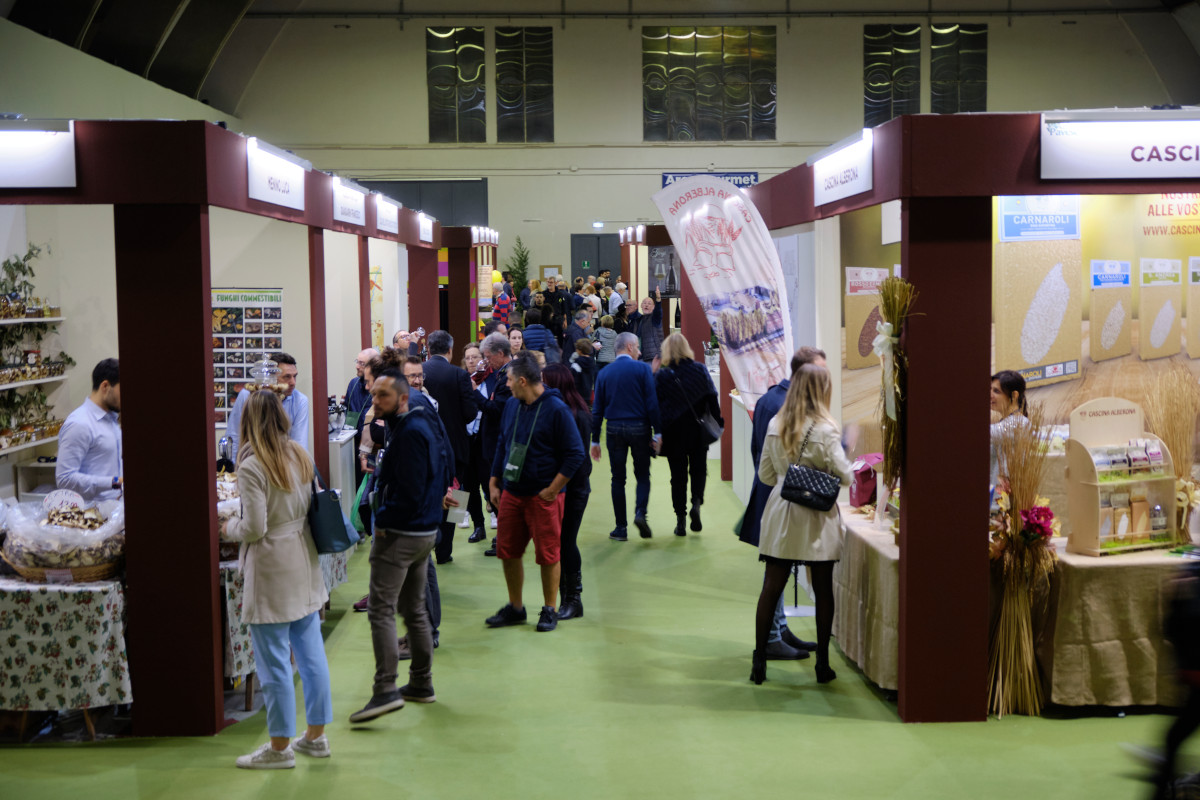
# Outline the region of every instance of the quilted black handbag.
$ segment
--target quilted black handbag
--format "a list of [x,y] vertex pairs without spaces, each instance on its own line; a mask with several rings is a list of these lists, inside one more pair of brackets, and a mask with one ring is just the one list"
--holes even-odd
[[[798,464],[790,464],[786,473],[780,495],[787,501],[822,512],[830,510],[836,502],[839,494],[841,481],[837,476],[810,466]],[[801,457],[816,423],[815,420],[810,426],[800,449]]]

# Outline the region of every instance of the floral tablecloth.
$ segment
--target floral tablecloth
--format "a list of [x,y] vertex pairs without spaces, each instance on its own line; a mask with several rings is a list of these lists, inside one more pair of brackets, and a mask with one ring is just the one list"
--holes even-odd
[[248,626],[242,620],[242,606],[244,594],[244,580],[236,561],[229,561],[220,563],[220,582],[222,587],[225,606],[224,655],[224,676],[230,678],[246,676],[256,671],[252,642]]
[[344,552],[332,554],[322,554],[318,557],[327,591],[331,594],[336,587],[348,581],[348,562],[350,555],[356,550],[356,546]]
[[10,578],[0,578],[0,709],[46,711],[89,708],[131,702],[132,698],[124,631],[125,603],[122,585],[115,581],[65,585],[36,584]]

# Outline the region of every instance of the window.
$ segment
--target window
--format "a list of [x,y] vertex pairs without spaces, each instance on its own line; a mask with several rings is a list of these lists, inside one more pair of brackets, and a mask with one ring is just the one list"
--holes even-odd
[[713,141],[776,140],[776,29],[772,26],[745,27],[643,27],[643,137],[645,141]]
[[893,25],[883,24],[864,25],[864,127],[874,127],[900,115],[920,113],[920,84],[921,26],[916,24]]
[[481,143],[486,141],[484,58],[484,28],[480,27],[426,28],[429,113],[429,137],[431,143]]
[[932,26],[930,75],[931,93],[931,110],[935,113],[986,112],[987,88],[987,24],[976,24],[937,23]]
[[553,95],[553,39],[551,27],[497,27],[495,33],[496,56],[497,138],[499,142],[554,142]]

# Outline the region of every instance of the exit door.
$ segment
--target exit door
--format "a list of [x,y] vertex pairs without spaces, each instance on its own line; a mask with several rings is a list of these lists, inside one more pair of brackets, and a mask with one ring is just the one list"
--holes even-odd
[[617,234],[571,234],[571,259],[569,280],[579,276],[598,275],[601,270],[608,269],[615,275],[620,274],[620,246]]

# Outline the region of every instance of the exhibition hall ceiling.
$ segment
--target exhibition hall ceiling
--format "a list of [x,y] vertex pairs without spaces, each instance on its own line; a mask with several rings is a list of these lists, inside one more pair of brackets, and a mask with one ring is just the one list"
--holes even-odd
[[496,19],[512,24],[549,20],[564,25],[587,19],[629,20],[629,24],[704,23],[706,19],[754,19],[790,25],[811,17],[860,17],[865,20],[952,14],[958,17],[1018,17],[1022,16],[1116,14],[1126,18],[1135,36],[1157,38],[1165,24],[1181,32],[1200,51],[1200,7],[1195,0],[893,0],[512,0],[503,3],[490,0],[55,0],[0,0],[0,16],[162,85],[231,113],[275,38],[287,23],[303,19],[337,28],[369,24],[419,25]]

